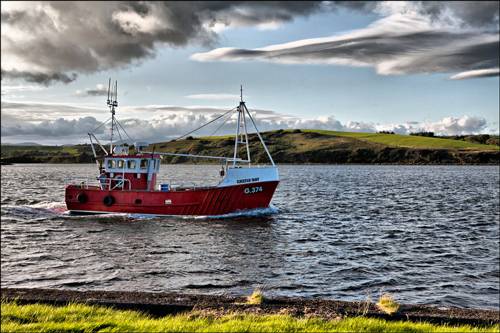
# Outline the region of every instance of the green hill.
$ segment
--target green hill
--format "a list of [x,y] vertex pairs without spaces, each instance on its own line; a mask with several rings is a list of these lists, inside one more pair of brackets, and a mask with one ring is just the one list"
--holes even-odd
[[[276,163],[325,163],[426,164],[498,164],[500,160],[499,146],[483,144],[457,139],[377,133],[362,133],[319,130],[279,130],[261,133]],[[92,153],[89,145],[69,146],[2,146],[2,163],[79,163],[92,163]],[[175,153],[223,156],[233,156],[234,136],[217,136],[215,137],[189,137],[183,140],[156,143],[150,146],[150,150]],[[267,157],[256,134],[249,134],[251,157],[257,163],[267,163]],[[165,157],[166,161],[172,163],[209,163],[209,160],[191,159],[184,157]],[[240,147],[240,156],[246,156],[244,147]]]
[[344,132],[321,130],[304,130],[304,132],[311,132],[334,136],[347,137],[369,142],[381,144],[391,147],[414,148],[441,149],[483,150],[498,150],[499,146],[492,145],[480,144],[471,142],[433,137],[429,137],[410,135],[387,134],[381,133]]
[[[403,164],[497,164],[500,159],[499,146],[480,144],[457,140],[416,136],[374,133],[357,133],[320,130],[280,130],[261,133],[273,157],[277,163],[352,163]],[[185,140],[159,143],[155,144],[155,150],[160,152],[187,153],[205,155],[232,156],[234,141],[234,136],[189,138]],[[253,134],[249,136],[252,160],[261,163],[267,162],[267,157],[259,142],[257,135]],[[168,162],[179,163],[191,161],[183,157],[169,157]],[[238,153],[244,154],[243,146]]]

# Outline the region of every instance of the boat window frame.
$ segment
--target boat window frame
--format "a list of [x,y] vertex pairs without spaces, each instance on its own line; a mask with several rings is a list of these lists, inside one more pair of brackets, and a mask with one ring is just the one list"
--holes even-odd
[[[121,159],[117,159],[116,166],[119,169],[124,169],[125,165],[125,160]],[[121,167],[120,165],[121,163]]]
[[131,170],[136,170],[137,165],[137,161],[134,159],[128,159],[127,162],[127,168]]
[[[141,159],[140,162],[140,170],[147,170],[149,165],[149,160],[147,159]],[[143,167],[143,162],[145,162],[145,164]]]
[[107,168],[110,169],[115,169],[116,167],[116,160],[114,159],[108,159],[107,164]]

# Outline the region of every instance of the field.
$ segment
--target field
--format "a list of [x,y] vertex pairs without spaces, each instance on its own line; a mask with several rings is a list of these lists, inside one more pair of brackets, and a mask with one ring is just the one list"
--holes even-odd
[[453,149],[476,150],[499,150],[498,146],[474,143],[465,141],[439,138],[408,135],[389,134],[377,133],[345,132],[322,130],[304,130],[304,132],[312,132],[327,135],[352,138],[368,142],[382,144],[391,147],[416,148],[441,149]]
[[1,332],[160,332],[297,332],[448,332],[496,332],[500,329],[499,325],[487,327],[455,326],[435,325],[427,323],[419,323],[396,321],[389,321],[359,317],[347,318],[329,321],[318,318],[300,318],[284,315],[235,314],[219,316],[208,313],[193,312],[156,318],[134,311],[122,311],[109,308],[76,304],[59,307],[39,304],[21,305],[11,302],[1,304]]

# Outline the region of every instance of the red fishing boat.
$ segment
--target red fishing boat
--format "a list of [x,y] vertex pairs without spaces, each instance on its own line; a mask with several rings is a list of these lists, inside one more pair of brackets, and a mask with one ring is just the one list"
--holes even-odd
[[[178,138],[182,138],[207,125],[225,117],[227,122],[236,111],[237,117],[233,157],[207,156],[162,152],[146,151],[148,144],[139,142],[133,143],[133,154],[122,138],[122,133],[132,140],[115,116],[117,105],[117,85],[116,81],[111,89],[111,82],[108,87],[108,98],[107,103],[111,112],[111,118],[98,127],[110,123],[111,136],[109,146],[101,143],[93,132],[88,133],[92,149],[99,171],[99,176],[91,180],[81,179],[69,181],[65,189],[65,202],[70,213],[82,214],[97,213],[125,213],[163,215],[190,215],[205,216],[222,215],[234,212],[268,207],[279,182],[279,172],[242,97],[238,106],[215,118],[208,123]],[[220,180],[217,185],[192,186],[175,185],[169,182],[164,182],[157,185],[157,177],[163,156],[178,156],[216,160],[221,162]],[[247,126],[247,118],[255,129],[257,135],[270,161],[270,166],[256,166],[251,163]],[[245,158],[240,158],[238,153],[241,146],[246,146]],[[119,136],[120,140],[114,144],[113,135]],[[98,156],[97,149],[103,156]]]

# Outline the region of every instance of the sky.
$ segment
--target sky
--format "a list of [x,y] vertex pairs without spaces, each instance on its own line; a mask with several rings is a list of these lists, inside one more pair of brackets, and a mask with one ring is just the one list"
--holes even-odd
[[[241,85],[247,106],[255,117],[260,131],[287,128],[310,128],[370,132],[388,130],[403,134],[429,130],[441,135],[456,135],[499,132],[499,2],[363,2],[329,1],[289,2],[214,1],[210,2],[1,2],[1,143],[35,142],[45,144],[88,143],[87,134],[110,116],[106,103],[108,78],[118,81],[118,119],[134,140],[153,142],[166,141],[193,129],[238,105]],[[234,114],[224,125],[216,123],[197,134],[204,135],[233,133],[236,119]],[[95,133],[103,139],[107,133],[102,126]]]

